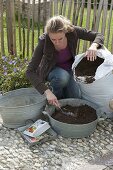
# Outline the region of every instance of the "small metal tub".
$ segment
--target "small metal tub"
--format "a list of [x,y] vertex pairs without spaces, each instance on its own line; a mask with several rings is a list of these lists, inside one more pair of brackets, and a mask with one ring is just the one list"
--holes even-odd
[[9,128],[17,128],[25,125],[29,122],[33,122],[37,120],[41,115],[41,113],[44,108],[46,104],[46,97],[43,95],[39,94],[39,93],[36,89],[32,88],[23,88],[11,91],[10,91],[6,93],[1,97],[0,98],[0,113],[3,121],[3,125]]
[[[64,137],[76,138],[80,138],[87,137],[92,134],[95,130],[98,120],[98,116],[99,117],[97,114],[97,118],[96,120],[86,124],[70,124],[61,122],[52,118],[51,116],[55,111],[55,107],[53,106],[49,106],[43,113],[48,119],[52,127],[57,133],[58,134]],[[70,99],[65,99],[59,100],[59,101],[62,107],[63,106],[68,105],[72,106],[76,106],[85,105],[86,104],[90,106],[96,110],[97,110],[98,106],[92,103],[85,100],[80,99],[76,99],[72,98]]]

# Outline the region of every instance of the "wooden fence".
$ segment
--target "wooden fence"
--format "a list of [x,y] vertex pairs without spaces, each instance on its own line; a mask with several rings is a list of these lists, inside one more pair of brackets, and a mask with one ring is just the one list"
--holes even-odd
[[[113,8],[113,0],[111,2],[109,5],[107,0],[100,0],[98,3],[97,0],[92,0],[94,1],[88,0],[86,4],[85,0],[9,0],[3,1],[5,0],[0,0],[0,55],[8,55],[8,53],[15,55],[19,55],[23,57],[30,57],[35,47],[38,42],[38,38],[40,34],[44,31],[44,27],[47,19],[54,15],[63,15],[72,21],[73,24],[81,26],[91,30],[98,31],[103,33],[105,37],[105,45],[113,54],[113,18],[112,14]],[[80,41],[78,47],[78,52],[83,52],[88,48],[89,44],[85,41]]]

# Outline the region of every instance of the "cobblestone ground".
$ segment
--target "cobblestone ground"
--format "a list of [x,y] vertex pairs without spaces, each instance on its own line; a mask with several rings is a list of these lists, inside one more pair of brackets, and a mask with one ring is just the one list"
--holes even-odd
[[112,132],[113,123],[111,120],[107,119],[108,120],[102,120],[98,123],[97,128],[93,134],[90,137],[81,139],[69,139],[63,138],[60,136],[56,139],[52,141],[44,143],[45,144],[40,145],[36,145],[31,148],[21,137],[19,133],[15,130],[9,129],[5,127],[0,122],[0,170],[112,170],[113,168],[113,130]]

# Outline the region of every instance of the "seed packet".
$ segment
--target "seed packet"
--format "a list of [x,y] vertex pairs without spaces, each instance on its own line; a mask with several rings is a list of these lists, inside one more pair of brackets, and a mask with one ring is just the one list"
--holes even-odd
[[48,129],[40,135],[36,137],[32,137],[24,134],[23,132],[27,129],[33,125],[34,124],[29,123],[31,124],[29,124],[25,126],[19,127],[17,130],[21,135],[24,140],[31,146],[33,146],[37,144],[42,144],[49,141],[56,139],[57,135],[57,133],[51,128]]
[[27,135],[26,135],[21,132],[22,137],[24,138],[26,142],[32,146],[33,145],[42,143],[44,139],[48,137],[48,134],[46,132],[41,135],[37,137],[31,137]]
[[36,121],[36,122],[29,127],[23,131],[23,134],[29,136],[33,138],[34,137],[35,138],[39,136],[43,133],[50,128],[50,127],[49,123],[43,120],[39,119]]

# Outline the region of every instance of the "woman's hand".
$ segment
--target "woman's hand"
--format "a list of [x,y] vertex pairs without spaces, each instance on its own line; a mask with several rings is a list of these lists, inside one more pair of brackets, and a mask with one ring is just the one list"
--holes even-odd
[[52,90],[47,89],[45,92],[45,94],[49,104],[53,105],[57,107],[60,107],[60,105],[58,101],[56,96],[50,91]]
[[92,44],[86,52],[85,55],[87,58],[87,60],[92,61],[96,60],[97,56],[96,55],[98,44],[96,43],[92,43]]

